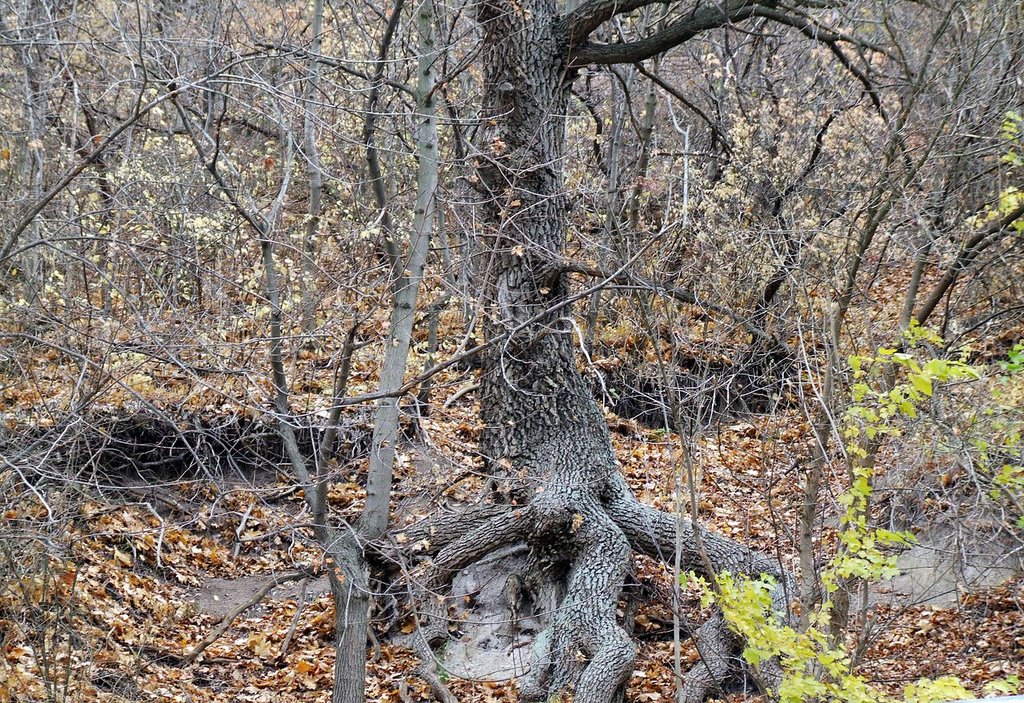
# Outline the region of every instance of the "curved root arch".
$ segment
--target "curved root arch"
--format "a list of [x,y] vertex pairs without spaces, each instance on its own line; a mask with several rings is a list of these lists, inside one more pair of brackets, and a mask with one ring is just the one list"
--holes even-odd
[[[436,690],[431,649],[447,637],[447,614],[438,596],[445,593],[457,572],[512,544],[524,543],[529,546],[528,566],[521,576],[523,591],[544,628],[535,636],[528,674],[520,684],[523,701],[542,701],[559,692],[572,690],[578,703],[609,703],[619,700],[635,664],[635,645],[619,619],[617,610],[634,551],[673,564],[678,543],[681,567],[708,576],[704,558],[696,551],[692,523],[641,504],[617,472],[597,483],[578,482],[547,486],[524,507],[488,505],[461,515],[440,517],[427,531],[435,540],[433,559],[420,570],[417,580],[424,594],[418,600],[420,629],[415,648],[424,662],[421,672]],[[721,614],[716,614],[693,633],[701,660],[687,673],[684,691],[686,703],[700,703],[726,682],[745,673],[738,655],[741,643],[728,629]],[[753,576],[769,574],[777,579],[776,608],[783,613],[790,577],[775,560],[718,534],[706,533],[702,535],[704,554],[713,570]],[[770,664],[758,673],[769,689],[778,685],[778,668]]]

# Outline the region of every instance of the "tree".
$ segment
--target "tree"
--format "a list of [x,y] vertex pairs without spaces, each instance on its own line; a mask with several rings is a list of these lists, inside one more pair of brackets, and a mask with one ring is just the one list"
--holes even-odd
[[[481,407],[485,427],[480,446],[509,511],[487,519],[478,529],[444,547],[440,561],[449,570],[484,552],[523,539],[532,547],[526,583],[536,606],[546,610],[547,631],[538,636],[529,680],[523,687],[524,698],[538,701],[572,687],[577,701],[611,701],[618,695],[633,668],[633,647],[615,614],[633,551],[669,560],[679,550],[683,567],[712,576],[719,571],[773,576],[778,584],[772,599],[778,612],[785,612],[791,579],[774,559],[640,504],[619,475],[602,414],[578,369],[571,304],[581,296],[571,291],[563,258],[569,207],[562,178],[565,156],[565,118],[571,86],[584,65],[630,63],[652,58],[709,30],[754,18],[793,28],[827,45],[883,111],[868,77],[851,63],[838,44],[861,45],[793,8],[742,0],[720,4],[696,4],[679,18],[636,40],[613,44],[593,44],[590,37],[603,23],[653,3],[589,1],[562,15],[554,2],[480,2],[477,16],[482,27],[483,107],[474,163],[483,225],[480,280],[484,300],[486,340],[492,345],[484,354]],[[733,640],[717,617],[695,633],[702,660],[687,677],[685,700],[697,703],[731,674]],[[921,91],[927,55],[893,128],[891,159],[908,161],[904,130],[915,93]],[[875,197],[861,241],[866,242],[893,205]],[[785,270],[772,276],[755,319],[760,322],[784,278]],[[997,233],[1021,216],[1016,209],[988,229]],[[901,178],[913,179],[928,155],[927,149]],[[759,673],[769,689],[778,676],[770,664]],[[853,290],[850,283],[840,297],[840,322]],[[793,188],[811,171],[817,158],[816,150]],[[786,194],[781,194],[772,210],[778,218]],[[815,139],[819,145],[831,122],[827,119]],[[855,281],[861,254],[849,264]],[[933,44],[945,32],[945,22],[938,26]],[[797,249],[790,243],[786,260],[791,262]]]
[[[247,1],[228,13],[207,5],[200,20],[160,2],[104,22],[49,24],[60,40],[31,56],[18,20],[0,35],[6,55],[21,58],[28,89],[16,102],[32,135],[47,142],[46,172],[35,138],[15,156],[26,164],[10,191],[21,193],[0,247],[4,276],[27,262],[40,283],[72,261],[83,275],[65,281],[63,308],[44,294],[41,309],[67,338],[5,331],[5,337],[70,354],[81,366],[81,397],[53,412],[73,427],[107,385],[151,401],[129,373],[166,363],[229,405],[275,422],[312,516],[313,540],[330,557],[338,627],[335,700],[362,700],[369,602],[389,578],[410,585],[421,628],[410,638],[438,698],[451,700],[429,650],[447,637],[446,603],[436,600],[459,570],[509,545],[529,547],[528,564],[511,605],[541,614],[525,698],[539,700],[573,689],[578,701],[610,701],[627,684],[635,647],[617,612],[637,552],[710,576],[722,571],[774,577],[773,608],[784,615],[794,584],[777,559],[639,502],[621,475],[591,379],[580,371],[578,339],[589,354],[613,285],[629,286],[641,311],[678,430],[688,401],[671,386],[679,344],[663,355],[652,298],[660,295],[732,323],[742,365],[792,353],[783,342],[795,331],[813,340],[792,351],[828,389],[810,400],[820,446],[806,480],[800,539],[804,613],[815,597],[816,532],[831,465],[843,460],[834,420],[843,411],[845,332],[864,333],[844,319],[880,268],[871,259],[882,240],[909,254],[913,273],[897,328],[937,315],[952,293],[986,294],[967,274],[1004,264],[1023,211],[1018,194],[998,183],[1000,143],[977,144],[1020,98],[1013,80],[976,81],[978,75],[1012,76],[1020,58],[1020,34],[992,7],[959,15],[956,1],[920,13],[897,2],[873,4],[872,22],[858,24],[853,9],[734,0],[672,4],[648,0],[590,0],[561,11],[553,0],[478,0],[474,30],[456,14],[439,13],[435,48],[430,0],[416,5],[412,24],[397,0],[391,10],[314,2],[312,21],[286,3],[273,8],[281,22],[256,23],[269,9]],[[389,528],[392,469],[403,432],[401,399],[436,372],[481,357],[482,452],[491,486],[484,503],[406,530],[422,548],[411,557]],[[437,207],[453,223],[464,254],[459,283],[428,284],[431,355],[435,349],[438,314],[457,288],[479,291],[484,342],[469,344],[477,323],[466,314],[466,343],[444,362],[408,378],[420,279],[452,264]],[[667,144],[691,159],[690,134],[715,165],[705,169],[702,197],[728,202],[716,215],[700,214],[704,240],[648,222],[641,200],[681,209],[642,181]],[[587,71],[587,109],[600,133],[605,105],[615,101],[610,148],[589,214],[567,184],[567,129],[577,77]],[[326,488],[344,474],[335,444],[345,409],[378,401],[368,456],[340,457],[368,467],[363,517],[331,513]],[[738,642],[716,615],[695,633],[702,660],[687,676],[685,698],[696,703],[737,671]],[[601,214],[598,266],[566,256],[567,233],[595,212]],[[383,363],[370,372],[377,391],[346,390],[355,348],[368,344]],[[800,96],[829,94],[792,124],[775,89],[783,80],[798,84]],[[667,130],[658,121],[659,89],[708,128]],[[446,169],[438,160],[470,161],[469,196],[444,199]],[[666,52],[686,45],[690,55],[679,89],[662,75]],[[358,343],[350,318],[383,321],[392,312],[387,332]],[[212,306],[215,329],[240,319],[247,325],[235,338],[202,339]],[[94,318],[131,322],[143,340],[127,342]],[[771,170],[738,137],[746,128],[772,155]],[[164,311],[200,321],[187,332],[161,325]],[[244,363],[241,395],[216,385]],[[648,79],[643,117],[631,107],[641,75]],[[86,52],[66,49],[93,30],[105,36]],[[819,47],[833,74],[791,47]],[[770,690],[780,674],[770,662],[754,674]],[[888,50],[825,25],[869,31]],[[590,300],[585,331],[573,317],[573,304]],[[287,312],[298,296],[303,319],[296,333]],[[138,47],[139,57],[99,53],[120,45]],[[993,317],[1013,312],[1005,295],[992,303]],[[837,304],[834,309],[798,298],[807,291]],[[714,62],[743,79],[716,81]],[[94,316],[90,295],[98,282],[104,303]],[[338,249],[354,264],[337,276]],[[482,68],[482,103],[465,97],[473,94]],[[251,361],[270,353],[262,378]],[[440,139],[433,134],[435,101],[441,118]],[[315,356],[340,341],[333,360]],[[927,275],[937,262],[943,273],[933,285]],[[46,82],[63,90],[43,101]],[[795,224],[802,208],[812,224]],[[816,357],[815,335],[827,338]]]
[[[547,631],[539,636],[524,699],[539,700],[572,687],[578,702],[612,701],[618,696],[633,669],[634,651],[629,635],[617,623],[616,609],[633,551],[669,559],[680,549],[683,567],[711,575],[724,569],[737,573],[774,575],[779,585],[775,600],[780,612],[785,609],[787,575],[773,559],[640,504],[619,473],[602,414],[577,367],[574,328],[569,307],[573,300],[563,260],[568,207],[562,178],[567,97],[581,66],[641,61],[680,44],[701,32],[769,12],[773,6],[747,2],[697,6],[684,17],[635,42],[594,46],[588,39],[603,22],[651,3],[590,0],[563,16],[551,0],[527,2],[481,2],[477,11],[484,35],[481,61],[484,72],[483,122],[475,158],[488,258],[480,273],[484,300],[486,337],[493,344],[485,354],[481,398],[484,432],[480,445],[509,508],[444,549],[475,554],[523,539],[531,546],[531,564],[525,580],[535,604],[546,609]],[[733,643],[719,618],[704,624],[696,636],[702,661],[688,677],[685,698],[697,703],[730,673]]]

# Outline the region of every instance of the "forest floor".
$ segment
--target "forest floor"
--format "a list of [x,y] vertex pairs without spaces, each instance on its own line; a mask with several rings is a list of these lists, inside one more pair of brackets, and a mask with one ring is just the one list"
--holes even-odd
[[[4,580],[0,594],[0,703],[36,701],[327,701],[331,687],[333,611],[318,553],[303,524],[304,501],[282,465],[281,471],[213,476],[120,477],[99,471],[48,495],[46,505],[25,491],[0,515],[7,536],[39,535],[40,543],[7,539],[1,557]],[[1020,579],[954,596],[952,605],[907,605],[881,597],[850,624],[851,643],[869,617],[871,638],[861,653],[859,671],[894,694],[919,677],[954,674],[977,691],[990,680],[1024,673],[1024,582]],[[791,458],[807,450],[809,428],[796,414],[784,414],[726,425],[696,441],[700,518],[710,528],[780,556],[792,566],[792,534],[800,499],[799,477]],[[471,501],[482,481],[473,470],[476,409],[471,395],[419,423],[418,430],[398,452],[396,502],[399,525],[417,521],[435,505],[453,506]],[[669,568],[643,559],[638,574],[661,597],[641,606],[636,618],[639,652],[628,701],[674,700],[671,583]],[[623,470],[640,499],[668,511],[675,506],[681,447],[678,436],[607,415]],[[413,674],[415,656],[380,631],[369,662],[368,701],[417,701],[430,696]],[[355,516],[362,507],[361,461],[351,461],[329,491],[335,519]],[[447,683],[461,701],[483,703],[517,700],[514,681],[466,681],[449,674]],[[239,614],[193,664],[185,657],[216,628],[221,619],[249,603],[254,593],[280,578],[290,579]],[[694,598],[685,598],[684,622],[701,617]],[[681,656],[684,669],[695,661],[695,649],[684,640]],[[414,621],[399,612],[395,631],[410,632]],[[829,505],[843,484],[839,475],[831,477]],[[824,525],[835,524],[835,516],[825,515]],[[55,525],[56,514],[71,515]],[[827,526],[821,543],[830,543]]]
[[[328,701],[332,682],[334,611],[325,585],[323,557],[311,536],[305,502],[282,454],[266,411],[272,386],[267,376],[248,371],[264,352],[260,320],[234,317],[231,329],[199,315],[189,319],[140,319],[125,324],[92,317],[52,333],[49,343],[32,335],[9,367],[0,367],[0,452],[19,450],[20,462],[0,461],[0,703],[95,701]],[[722,421],[690,440],[605,412],[621,469],[640,500],[661,510],[691,512],[685,457],[692,459],[697,516],[704,526],[768,553],[796,570],[796,536],[805,462],[812,454],[814,436],[803,414],[784,403],[771,414]],[[851,618],[847,638],[861,674],[895,696],[919,678],[953,674],[978,695],[991,680],[1024,675],[1024,578],[996,569],[967,584],[954,564],[939,596],[917,604],[900,593],[922,589],[906,580],[877,584]],[[437,509],[458,508],[479,499],[484,483],[476,450],[480,416],[469,372],[452,367],[434,377],[431,415],[418,418],[414,404],[405,402],[404,441],[396,457],[392,541],[412,555],[423,546],[403,541],[404,530]],[[968,561],[972,545],[949,533],[948,514],[956,514],[960,476],[924,460],[909,469],[884,453],[879,458],[879,482],[901,487],[875,503],[875,510],[899,515],[925,546],[938,544]],[[673,579],[669,566],[640,557],[636,576],[648,597],[635,616],[639,655],[626,698],[638,702],[674,700]],[[390,612],[385,602],[375,617],[366,689],[368,701],[407,703],[430,697],[413,672],[418,660],[400,642],[416,626],[411,612]],[[363,508],[369,411],[354,405],[342,416],[341,462],[331,466],[331,521],[353,520]],[[314,353],[299,347],[289,359],[293,411],[311,425],[322,424],[331,405],[337,349],[328,341]],[[833,555],[846,469],[831,466],[819,501],[818,559]],[[514,680],[476,680],[441,671],[450,689],[465,703],[518,700]],[[375,391],[380,349],[370,346],[354,363],[348,395]],[[614,367],[630,354],[631,335],[606,329],[604,355],[595,355],[587,372]],[[470,628],[467,593],[451,604],[451,633],[456,640]],[[698,599],[686,591],[679,595],[681,625],[701,621]],[[94,385],[83,384],[85,358],[75,348],[103,358]],[[937,584],[939,565],[917,554],[915,567]],[[188,343],[173,351],[150,329],[170,330]],[[696,650],[684,637],[679,657],[684,671],[696,661]],[[383,320],[374,320],[360,331],[368,338],[383,338]],[[191,662],[189,654],[209,640],[226,617],[228,626]],[[414,349],[413,364],[425,363]]]

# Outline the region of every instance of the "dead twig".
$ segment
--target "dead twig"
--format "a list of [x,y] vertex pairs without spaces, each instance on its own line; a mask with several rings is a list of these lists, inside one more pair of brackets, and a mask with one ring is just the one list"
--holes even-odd
[[236,533],[236,538],[232,553],[233,558],[237,559],[240,553],[243,536],[249,518],[255,505],[255,499],[248,506],[239,523]]
[[304,609],[309,578],[306,575],[300,582],[300,587],[296,610],[290,626],[285,638],[281,646],[280,657],[283,661],[286,655],[295,632],[302,613]]
[[481,384],[477,383],[473,383],[464,386],[459,389],[443,403],[443,408],[447,409],[464,396],[475,391],[479,390]]
[[187,666],[195,662],[197,658],[229,628],[237,617],[250,608],[262,601],[272,589],[285,583],[310,577],[310,571],[297,571],[277,575],[267,581],[250,599],[239,605],[224,617],[221,621],[207,637],[193,648],[182,660],[183,665]]

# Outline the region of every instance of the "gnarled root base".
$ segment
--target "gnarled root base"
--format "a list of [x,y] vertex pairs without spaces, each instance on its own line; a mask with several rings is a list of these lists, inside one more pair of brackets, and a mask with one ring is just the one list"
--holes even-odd
[[[451,701],[437,678],[431,638],[444,638],[446,613],[437,606],[456,572],[508,545],[524,542],[529,548],[528,566],[523,573],[508,576],[517,589],[509,605],[513,615],[526,608],[544,625],[534,640],[528,675],[520,682],[523,701],[542,701],[561,691],[574,691],[576,703],[609,703],[620,700],[635,662],[635,646],[616,613],[635,551],[673,564],[678,543],[681,568],[707,574],[706,563],[714,570],[754,576],[770,573],[780,584],[775,597],[776,609],[784,613],[789,577],[772,558],[714,533],[702,533],[703,556],[697,553],[692,523],[640,504],[619,474],[613,473],[600,483],[580,490],[580,483],[552,485],[522,508],[487,504],[476,515],[446,516],[425,529],[435,543],[431,558],[413,579],[424,589],[417,606],[422,630],[415,647],[423,662],[422,673],[440,698]],[[739,655],[741,644],[718,613],[693,633],[701,659],[686,676],[684,695],[686,703],[699,703],[737,677],[749,674]],[[770,664],[756,675],[764,689],[773,690],[779,683],[778,667]]]

